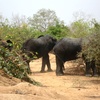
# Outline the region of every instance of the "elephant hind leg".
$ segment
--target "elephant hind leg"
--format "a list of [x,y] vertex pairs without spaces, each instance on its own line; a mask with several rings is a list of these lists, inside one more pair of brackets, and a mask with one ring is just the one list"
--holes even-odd
[[92,61],[91,63],[91,67],[93,72],[93,76],[98,76],[95,64],[95,61]]
[[89,62],[85,62],[86,66],[86,71],[85,76],[91,76],[90,70],[91,68],[91,66]]
[[46,64],[48,69],[46,70],[49,72],[51,72],[52,71],[49,58],[49,57],[48,53],[47,56],[45,60],[46,60]]
[[63,69],[64,67],[63,63],[61,59],[58,59],[60,58],[56,56],[56,75],[59,76],[64,75]]

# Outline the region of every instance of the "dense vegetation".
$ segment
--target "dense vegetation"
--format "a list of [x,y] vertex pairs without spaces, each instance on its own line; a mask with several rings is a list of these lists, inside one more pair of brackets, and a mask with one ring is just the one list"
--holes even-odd
[[[87,59],[90,60],[93,58],[95,59],[97,64],[100,68],[100,24],[95,19],[87,20],[84,18],[80,18],[71,23],[69,26],[66,26],[64,22],[62,21],[57,17],[55,12],[51,10],[41,9],[32,17],[28,18],[16,16],[13,16],[12,21],[12,22],[7,19],[4,19],[2,15],[0,15],[0,39],[4,40],[8,40],[9,39],[13,42],[14,46],[12,52],[8,52],[10,51],[6,49],[1,46],[0,47],[0,68],[4,70],[8,74],[18,78],[24,79],[28,77],[27,74],[27,64],[23,61],[20,49],[23,42],[27,39],[31,37],[37,37],[40,35],[49,34],[59,39],[63,37],[87,37],[89,41],[89,43],[88,45],[84,45],[83,48],[84,48],[82,52],[87,52]],[[29,59],[28,56],[27,59]]]

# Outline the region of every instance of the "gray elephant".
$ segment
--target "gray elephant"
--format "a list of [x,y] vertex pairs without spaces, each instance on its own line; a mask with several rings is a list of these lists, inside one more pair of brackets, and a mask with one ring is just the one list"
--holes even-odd
[[[28,57],[32,58],[33,59],[34,54],[37,58],[43,57],[42,58],[42,64],[41,71],[39,72],[44,72],[45,71],[45,67],[47,64],[48,71],[52,71],[49,59],[49,55],[48,54],[53,48],[56,43],[57,40],[51,36],[49,35],[42,35],[37,38],[33,38],[29,39],[23,43],[22,50],[22,51],[28,55]],[[28,64],[29,67],[29,62],[32,60],[27,60],[26,61]],[[30,71],[30,66],[29,69]]]
[[[83,39],[79,38],[64,38],[60,40],[59,40],[55,46],[54,46],[53,50],[56,57],[56,75],[63,75],[64,74],[63,70],[64,66],[64,63],[67,61],[74,60],[78,58],[77,54],[80,52],[81,52],[82,48],[82,45]],[[95,65],[95,61],[93,60],[90,62],[89,62],[86,60],[85,59],[84,53],[83,56],[82,56],[85,62],[86,66],[86,76],[89,76],[90,74],[89,72],[91,68],[93,72],[93,76],[97,75],[96,66]]]

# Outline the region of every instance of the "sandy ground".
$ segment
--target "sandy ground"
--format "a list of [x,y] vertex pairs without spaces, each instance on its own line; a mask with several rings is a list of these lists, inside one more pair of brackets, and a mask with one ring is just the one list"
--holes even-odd
[[34,72],[29,76],[33,79],[34,79],[39,82],[43,85],[42,87],[38,86],[35,86],[31,84],[26,82],[22,82],[18,79],[6,76],[1,70],[0,72],[0,100],[100,100],[100,77],[85,77],[83,72],[82,71],[83,68],[76,68],[75,64],[70,63],[72,62],[65,63],[65,69],[66,67],[65,73],[67,73],[63,76],[56,76],[55,74],[55,70],[56,66],[55,63],[55,59],[54,55],[50,55],[51,67],[52,65],[53,72],[50,72],[40,73],[41,63],[41,59],[36,60],[30,63],[32,72]]

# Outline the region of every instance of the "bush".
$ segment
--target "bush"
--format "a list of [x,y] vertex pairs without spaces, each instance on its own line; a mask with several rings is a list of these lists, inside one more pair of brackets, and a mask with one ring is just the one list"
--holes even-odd
[[93,28],[96,29],[94,34],[93,34],[86,39],[88,39],[88,43],[84,43],[83,46],[82,53],[87,55],[85,57],[87,58],[84,58],[88,61],[94,60],[96,62],[96,66],[97,64],[99,71],[100,69],[100,28],[99,26],[98,30],[95,28],[97,27]]
[[28,71],[28,66],[24,60],[23,62],[22,53],[20,51],[12,50],[11,52],[6,48],[0,45],[0,69],[2,69],[9,75],[23,80],[31,83],[35,85],[39,85],[41,84],[31,79],[30,78],[27,73]]

